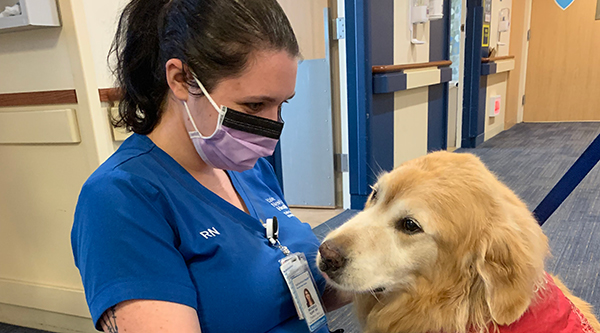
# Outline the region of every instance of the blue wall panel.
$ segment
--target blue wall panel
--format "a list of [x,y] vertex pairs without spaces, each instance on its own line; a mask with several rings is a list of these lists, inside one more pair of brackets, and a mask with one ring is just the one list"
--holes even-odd
[[370,27],[369,0],[348,0],[345,3],[346,21],[347,73],[348,97],[349,172],[350,180],[351,208],[362,209],[370,191],[367,178],[368,168],[368,158],[367,145],[369,124],[368,111],[371,107],[372,91],[372,82],[370,45],[368,41]]
[[[448,83],[429,86],[427,136],[428,139],[427,146],[428,151],[444,150],[447,148],[448,108]],[[449,60],[450,5],[448,0],[444,2],[444,17],[441,19],[430,21],[430,38],[429,61]]]
[[[378,173],[382,170],[392,170],[394,166],[394,93],[373,95],[372,107],[370,115],[370,136],[369,147],[371,159],[370,162],[369,184],[375,183]],[[382,65],[389,65],[394,63],[394,0],[378,0],[376,1],[370,1],[371,11],[371,28],[370,32],[371,54],[371,66]]]
[[474,148],[482,138],[479,132],[481,120],[479,118],[479,106],[482,47],[481,48],[482,37],[483,9],[481,0],[467,0],[466,42],[465,47],[464,84],[462,135],[461,145],[465,148]]

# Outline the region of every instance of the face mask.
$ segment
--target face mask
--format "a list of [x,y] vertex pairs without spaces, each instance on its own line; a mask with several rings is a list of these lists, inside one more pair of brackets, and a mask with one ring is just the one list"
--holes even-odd
[[220,109],[194,74],[194,79],[206,97],[219,114],[215,131],[209,136],[203,136],[198,129],[193,119],[187,103],[183,101],[186,110],[194,129],[189,134],[197,152],[207,164],[215,168],[236,171],[243,171],[253,168],[259,158],[271,156],[275,149],[283,128],[283,123],[233,110],[223,106]]

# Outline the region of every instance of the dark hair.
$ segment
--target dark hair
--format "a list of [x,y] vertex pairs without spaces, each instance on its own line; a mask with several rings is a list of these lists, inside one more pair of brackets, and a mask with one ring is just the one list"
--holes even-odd
[[285,50],[293,57],[299,56],[299,49],[297,41],[288,19],[276,0],[132,0],[123,10],[109,55],[116,55],[116,66],[114,70],[122,95],[119,106],[119,118],[111,120],[115,126],[126,127],[136,133],[149,134],[160,120],[164,100],[169,90],[166,79],[165,64],[171,58],[181,59],[186,69],[186,79],[192,88],[197,86],[187,69],[191,69],[210,92],[221,79],[238,75],[245,69],[251,52],[258,50]]

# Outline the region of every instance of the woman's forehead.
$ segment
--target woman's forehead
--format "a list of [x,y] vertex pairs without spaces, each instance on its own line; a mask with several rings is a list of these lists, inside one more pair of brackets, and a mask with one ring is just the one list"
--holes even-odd
[[216,88],[215,90],[220,88],[230,92],[235,91],[237,96],[251,97],[255,97],[266,102],[273,101],[279,102],[293,97],[295,90],[296,78],[298,63],[297,58],[291,56],[285,51],[262,51],[251,57],[247,68],[238,76],[231,78],[223,79]]

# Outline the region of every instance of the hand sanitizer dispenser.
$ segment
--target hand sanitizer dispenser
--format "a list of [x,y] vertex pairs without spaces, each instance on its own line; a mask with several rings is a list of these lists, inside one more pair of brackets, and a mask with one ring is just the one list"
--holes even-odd
[[504,8],[499,12],[498,31],[498,36],[497,45],[499,46],[506,45],[506,43],[504,43],[500,42],[501,38],[501,33],[509,31],[510,25],[510,9],[506,8]]
[[409,6],[409,12],[408,10],[409,18],[409,28],[411,36],[411,44],[423,44],[426,42],[418,39],[415,35],[415,25],[420,24],[424,24],[428,22],[429,18],[429,0],[408,0]]

